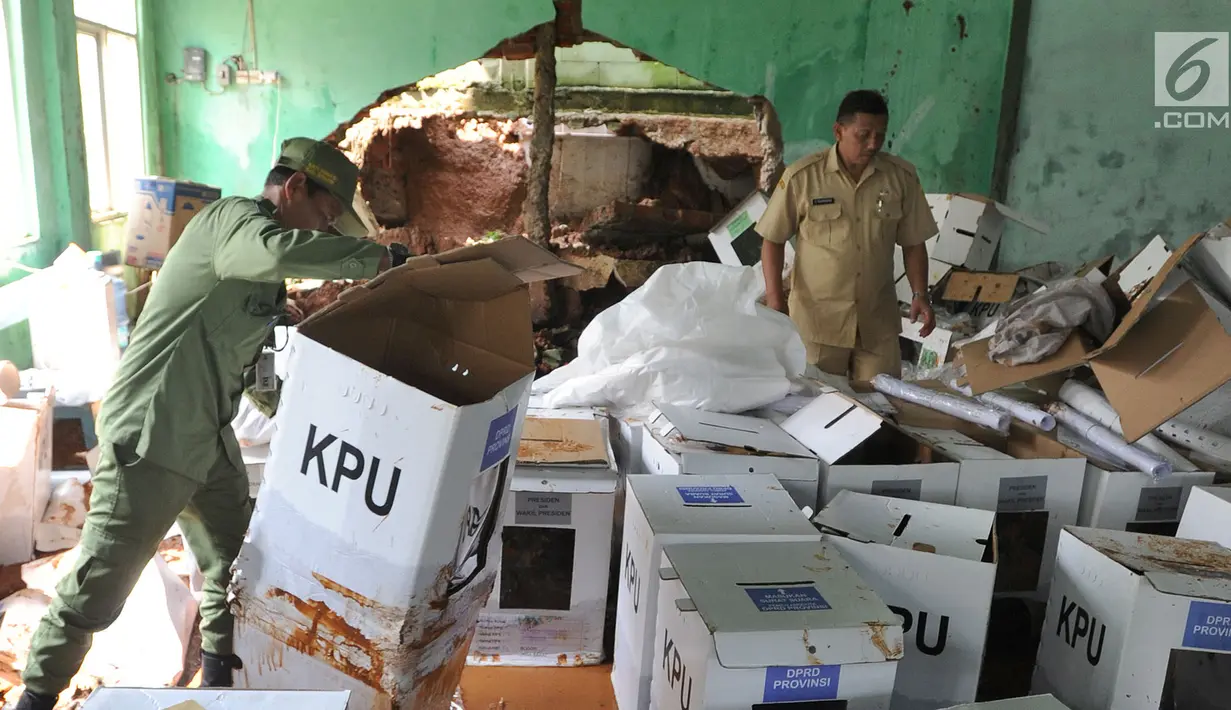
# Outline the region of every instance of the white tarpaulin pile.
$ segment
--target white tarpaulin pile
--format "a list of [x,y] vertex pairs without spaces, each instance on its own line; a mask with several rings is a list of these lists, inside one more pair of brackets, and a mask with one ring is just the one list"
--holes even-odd
[[790,318],[757,303],[764,291],[763,276],[754,268],[695,262],[662,267],[642,286],[618,304],[598,315],[580,336],[577,359],[535,382],[534,392],[544,394],[547,408],[602,406],[633,408],[652,401],[716,412],[741,412],[774,403],[790,393],[792,379],[800,376],[806,368],[806,350]]

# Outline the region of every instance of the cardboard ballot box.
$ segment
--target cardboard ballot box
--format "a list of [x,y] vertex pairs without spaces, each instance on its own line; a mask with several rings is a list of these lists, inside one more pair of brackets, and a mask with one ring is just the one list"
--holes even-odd
[[[818,485],[819,463],[813,452],[772,421],[751,416],[714,413],[691,408],[657,404],[659,414],[648,423],[643,439],[642,461],[645,472],[653,474],[769,474],[775,475],[799,506],[815,508]],[[805,409],[795,416],[803,418],[808,416]]]
[[401,709],[446,707],[458,683],[477,618],[494,584],[496,561],[487,555],[508,490],[534,372],[528,281],[577,272],[526,239],[514,238],[412,260],[356,289],[302,323],[290,342],[290,376],[282,388],[277,427],[247,538],[235,566],[236,652],[245,663],[236,683],[259,689],[350,689],[351,708],[396,707]]
[[712,542],[725,549],[730,543],[749,540],[764,540],[778,543],[803,540],[820,541],[821,535],[804,516],[776,478],[770,475],[719,475],[663,476],[635,476],[627,478],[616,630],[612,679],[617,703],[622,710],[650,708],[650,692],[656,632],[659,578],[656,571],[662,566],[662,548],[666,544]]
[[1225,707],[1228,680],[1231,676],[1231,551],[1211,542],[1066,526],[1059,542],[1057,563],[1031,690],[1051,693],[1075,710],[1155,710],[1159,708]]
[[996,547],[993,531],[995,514],[989,511],[882,497],[843,491],[812,520],[826,535],[826,542],[836,548],[855,571],[901,619],[904,635],[904,656],[898,667],[891,708],[895,710],[935,710],[975,699],[983,658],[996,571]]
[[291,708],[298,710],[346,710],[350,694],[346,691],[271,691],[171,688],[111,688],[98,688],[84,703],[83,710],[279,710]]
[[985,702],[964,704],[950,708],[949,710],[1071,710],[1050,694],[1043,694]]
[[221,197],[221,190],[217,187],[162,177],[137,178],[134,202],[128,214],[125,265],[148,269],[158,269],[190,220],[203,209]]
[[1148,473],[1108,470],[1088,462],[1077,524],[1081,526],[1154,534],[1175,535],[1191,490],[1195,487],[1212,483],[1215,475],[1211,472],[1176,471],[1155,481]]
[[837,700],[853,710],[888,708],[896,671],[903,653],[902,623],[830,543],[808,542],[754,542],[719,545],[678,544],[665,546],[658,607],[658,633],[654,647],[653,706],[661,710],[729,710],[768,707],[820,707],[823,702]]
[[52,443],[54,393],[49,391],[20,399],[12,399],[0,405],[0,565],[21,564],[33,559],[35,550],[35,528],[41,521],[51,495]]
[[1192,488],[1175,535],[1180,538],[1211,541],[1231,549],[1231,484],[1217,486],[1201,486]]
[[1063,456],[1050,449],[1023,445],[1013,448],[1015,457],[981,444],[958,432],[908,427],[908,431],[927,441],[937,450],[960,464],[956,505],[997,512],[998,548],[997,591],[1045,599],[1047,586],[1050,582],[1056,546],[1062,526],[1076,523],[1087,461],[1079,456]]
[[[1016,222],[1040,234],[1047,234],[1050,228],[1042,222],[1029,218],[1002,204],[982,196],[968,193],[950,194],[931,193],[926,196],[939,232],[926,242],[929,258],[928,289],[938,284],[956,267],[977,271],[985,271],[990,267],[1007,221]],[[900,250],[895,249],[894,279],[899,300],[910,303],[912,291],[905,273],[905,267]]]
[[619,479],[614,465],[607,416],[592,410],[562,419],[568,412],[539,411],[528,416],[523,430],[517,467],[505,505],[502,531],[492,539],[489,558],[499,562],[494,591],[479,618],[468,661],[469,665],[559,666],[593,665],[603,661],[603,644],[612,546],[613,516]]

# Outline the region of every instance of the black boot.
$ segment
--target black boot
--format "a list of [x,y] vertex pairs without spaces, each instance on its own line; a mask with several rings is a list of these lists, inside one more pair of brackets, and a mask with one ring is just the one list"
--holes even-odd
[[48,696],[35,693],[28,690],[23,693],[16,706],[16,710],[53,710],[58,700],[58,696]]
[[202,651],[202,678],[201,687],[224,688],[233,687],[233,670],[242,669],[243,665],[240,659],[234,655],[222,656]]

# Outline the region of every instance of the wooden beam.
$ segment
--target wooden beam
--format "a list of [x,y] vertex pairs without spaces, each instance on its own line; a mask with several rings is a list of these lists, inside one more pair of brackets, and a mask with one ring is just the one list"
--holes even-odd
[[[529,173],[527,193],[523,207],[523,223],[525,232],[532,241],[544,245],[549,242],[551,231],[549,203],[549,185],[554,144],[554,127],[555,123],[554,94],[556,86],[556,20],[539,26],[536,31],[535,48],[535,81],[532,119],[534,132],[531,141],[531,162]],[[560,11],[557,5],[557,19]]]

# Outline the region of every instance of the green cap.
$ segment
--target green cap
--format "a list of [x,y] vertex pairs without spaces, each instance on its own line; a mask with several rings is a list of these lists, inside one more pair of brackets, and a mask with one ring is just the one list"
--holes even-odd
[[306,137],[297,137],[284,140],[276,165],[288,167],[303,174],[338,199],[344,208],[342,215],[335,224],[335,228],[344,235],[360,237],[366,235],[368,231],[356,211],[354,205],[359,174],[358,168],[336,147],[327,143]]

